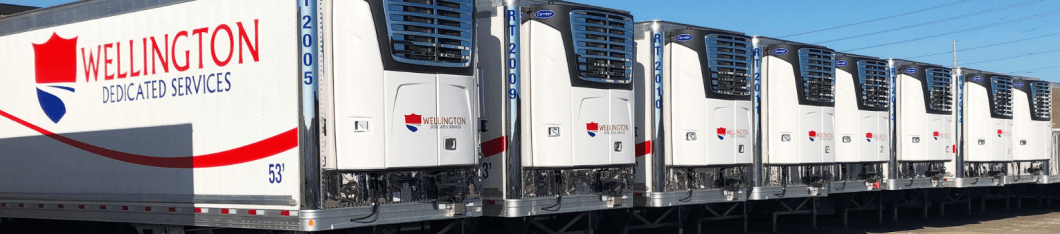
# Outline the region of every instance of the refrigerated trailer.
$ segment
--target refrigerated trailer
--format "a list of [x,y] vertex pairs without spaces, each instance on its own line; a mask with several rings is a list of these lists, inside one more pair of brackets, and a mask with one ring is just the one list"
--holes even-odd
[[313,231],[410,222],[455,219],[458,230],[468,225],[465,218],[480,215],[475,122],[478,107],[473,72],[473,3],[469,0],[435,1],[430,4],[376,1],[223,1],[219,0],[101,1],[78,2],[0,18],[0,67],[5,77],[0,84],[0,176],[0,217],[133,223],[139,228],[179,232],[187,226],[228,227],[300,231]]
[[891,133],[893,137],[892,146],[894,150],[888,166],[885,190],[896,190],[941,187],[946,177],[954,177],[952,172],[947,172],[947,162],[952,162],[956,156],[957,146],[954,139],[956,132],[953,104],[955,83],[949,68],[937,65],[898,59],[888,59],[893,86],[892,91],[892,108],[894,123]]
[[[1012,114],[1012,77],[990,72],[965,68],[956,68],[955,76],[958,76],[958,93],[960,102],[957,109],[960,127],[958,133],[960,145],[958,155],[953,168],[958,168],[958,173],[967,180],[972,180],[967,184],[956,182],[948,185],[954,187],[971,187],[1004,185],[1008,176],[1012,175],[1008,167],[1013,161],[1011,144]],[[1034,182],[1027,178],[1025,181]]]
[[663,21],[647,21],[636,24],[637,62],[634,71],[636,93],[637,164],[634,202],[636,206],[661,207],[694,204],[746,201],[745,187],[749,182],[753,152],[753,140],[751,136],[751,73],[752,49],[751,38],[743,33]]
[[834,179],[836,162],[833,123],[835,116],[835,52],[825,47],[759,36],[755,36],[753,40],[755,56],[755,95],[756,155],[754,159],[753,185],[748,200],[757,200],[827,196],[829,183]]
[[1055,169],[1050,166],[1052,128],[1051,115],[1051,92],[1049,83],[1036,78],[1022,77],[1014,77],[1012,87],[1012,114],[1013,118],[1012,135],[1012,145],[1014,165],[1010,165],[1015,175],[1027,175],[1034,176],[1037,183],[1047,184],[1056,182],[1057,177],[1051,177],[1050,171]]
[[884,163],[889,162],[891,145],[890,140],[890,88],[888,63],[884,60],[874,57],[837,52],[835,64],[836,68],[835,107],[835,132],[838,139],[836,143],[837,181],[832,182],[830,193],[844,193],[879,190],[884,173]]
[[484,215],[500,217],[523,217],[632,207],[632,198],[629,193],[632,184],[635,146],[633,132],[633,19],[629,12],[562,1],[516,1],[485,0],[477,2],[478,74],[481,78],[482,112],[480,131],[484,173]]

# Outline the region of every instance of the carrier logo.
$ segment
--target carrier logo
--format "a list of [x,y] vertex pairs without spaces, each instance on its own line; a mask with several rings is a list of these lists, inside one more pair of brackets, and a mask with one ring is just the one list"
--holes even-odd
[[932,134],[935,140],[937,140],[941,138],[948,139],[952,137],[953,136],[949,133],[940,133],[936,131],[932,133]]
[[69,39],[62,38],[53,32],[52,36],[47,41],[42,44],[33,44],[35,59],[35,71],[37,87],[37,95],[40,106],[48,118],[56,124],[63,118],[66,113],[65,103],[57,96],[47,91],[41,90],[42,85],[71,92],[76,91],[72,87],[60,85],[66,83],[72,84],[76,82],[76,53],[77,37]]
[[[224,92],[231,92],[234,75],[226,70],[207,74],[185,75],[191,68],[203,69],[211,57],[218,69],[231,64],[244,64],[244,51],[249,51],[252,62],[259,62],[258,20],[255,19],[249,35],[242,22],[236,22],[234,28],[226,24],[219,24],[210,35],[210,27],[180,31],[174,35],[166,34],[160,37],[151,36],[127,40],[119,40],[94,46],[77,45],[79,37],[63,38],[55,32],[42,44],[33,43],[36,95],[42,110],[52,123],[59,123],[68,112],[67,104],[59,97],[66,92],[75,93],[76,88],[83,89],[79,96],[84,96],[86,88],[102,88],[103,103],[114,103]],[[173,72],[180,73],[178,77],[143,80],[135,80],[136,77],[170,73],[170,67],[175,68]],[[221,42],[225,39],[229,40],[227,55],[223,48],[215,47],[216,42]],[[84,72],[85,85],[77,85],[78,72]],[[99,86],[86,85],[99,82],[100,72],[104,78]],[[185,49],[184,55],[180,57],[180,49]],[[177,43],[182,37],[185,44]],[[204,42],[204,38],[210,38],[209,43]],[[192,43],[197,38],[199,43]]]
[[809,140],[812,142],[819,138],[823,140],[831,140],[833,137],[832,133],[820,133],[820,134],[815,131],[812,130],[808,132]]
[[417,115],[413,113],[409,115],[404,115],[405,117],[406,127],[412,132],[417,132],[422,123],[422,117],[421,115]]
[[788,51],[788,50],[784,48],[777,48],[773,50],[772,49],[772,54],[777,55],[783,55],[789,52]]
[[1024,85],[1024,83],[1013,83],[1013,87],[1018,88],[1022,88]]
[[886,134],[876,134],[869,132],[865,134],[867,142],[872,142],[873,140],[882,141],[887,141],[888,135]]
[[592,122],[586,123],[586,128],[587,132],[590,137],[594,137],[600,134],[624,134],[628,129],[628,125],[612,125],[604,124],[602,125],[598,123]]
[[840,60],[836,62],[836,66],[844,66],[848,65],[848,62],[844,60]]
[[429,129],[461,129],[467,123],[465,117],[425,117],[413,113],[409,115],[404,115],[407,128],[412,132],[417,132],[422,125],[426,125]]
[[555,17],[555,12],[551,10],[539,10],[535,14],[534,13],[535,17],[545,19],[552,18],[554,15]]
[[717,127],[717,135],[720,140],[724,140],[726,136],[733,138],[745,138],[749,135],[749,131],[747,130],[735,129],[730,130],[723,127],[719,127],[718,129]]
[[980,82],[984,80],[985,79],[981,76],[975,76],[970,79],[974,82]]
[[904,71],[907,73],[911,73],[909,74],[915,73],[919,70],[915,68],[909,68]]
[[677,35],[675,38],[677,41],[684,42],[692,40],[693,36],[689,34],[680,34],[682,35]]

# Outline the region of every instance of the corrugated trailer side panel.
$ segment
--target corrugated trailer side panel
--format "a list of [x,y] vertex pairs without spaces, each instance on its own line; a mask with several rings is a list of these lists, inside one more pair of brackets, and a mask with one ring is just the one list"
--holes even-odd
[[96,1],[70,4],[0,19],[0,71],[0,116],[0,178],[0,201],[47,199],[57,209],[80,204],[115,204],[122,201],[136,202],[146,212],[153,203],[180,207],[169,212],[218,213],[207,208],[233,208],[229,212],[247,213],[251,209],[299,210],[300,188],[298,138],[298,20],[296,5],[289,1],[255,1],[202,0],[135,3],[127,1]]

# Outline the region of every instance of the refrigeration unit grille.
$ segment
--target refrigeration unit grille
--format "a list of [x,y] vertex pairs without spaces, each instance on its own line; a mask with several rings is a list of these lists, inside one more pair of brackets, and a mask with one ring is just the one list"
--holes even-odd
[[633,59],[633,25],[632,18],[607,12],[586,10],[575,10],[570,13],[573,40],[575,52],[577,59],[577,71],[580,79],[597,82],[627,84],[631,82]]
[[952,79],[950,69],[940,68],[930,68],[925,70],[927,77],[928,95],[930,102],[929,108],[936,111],[952,111],[952,101],[951,97],[952,87],[951,83]]
[[1051,93],[1050,86],[1048,82],[1030,82],[1031,93],[1030,94],[1033,99],[1032,107],[1033,109],[1032,111],[1036,118],[1040,118],[1047,119],[1051,117]]
[[860,73],[859,81],[862,89],[861,93],[864,106],[876,108],[885,108],[889,107],[889,101],[888,97],[890,88],[887,79],[888,64],[884,61],[872,60],[860,60],[857,65]]
[[811,48],[803,48],[799,50],[799,54],[802,82],[802,86],[806,100],[817,102],[834,102],[834,75],[835,71],[834,62],[834,51],[825,49]]
[[991,78],[992,94],[994,97],[994,107],[993,112],[998,115],[1005,116],[1012,116],[1012,90],[1013,81],[1011,77],[995,76]]
[[717,34],[711,34],[706,37],[708,63],[710,66],[712,91],[719,94],[741,96],[745,96],[750,95],[750,88],[751,60],[752,54],[750,38],[740,36]]
[[447,67],[466,67],[470,66],[473,37],[473,0],[388,0],[384,3],[386,20],[391,46],[392,56],[397,62],[420,65]]

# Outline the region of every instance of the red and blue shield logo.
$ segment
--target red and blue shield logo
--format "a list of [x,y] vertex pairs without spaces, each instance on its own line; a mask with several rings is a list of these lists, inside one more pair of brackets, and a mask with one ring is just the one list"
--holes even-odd
[[418,115],[414,113],[413,113],[409,115],[404,115],[405,119],[406,127],[412,132],[417,132],[422,123],[422,115]]
[[933,132],[933,136],[935,140],[938,140],[939,135],[940,135],[938,131],[934,131],[936,132]]
[[35,56],[35,72],[37,87],[37,95],[40,106],[49,119],[57,124],[65,115],[67,111],[65,104],[60,98],[51,92],[62,91],[74,92],[75,89],[64,84],[71,84],[76,82],[76,53],[77,37],[70,39],[61,38],[55,32],[44,44],[33,44]]
[[718,127],[716,131],[717,131],[717,135],[720,140],[724,140],[724,136],[727,134],[727,130],[723,127]]
[[1002,137],[1003,131],[1002,129],[998,129],[997,132],[998,137]]
[[868,142],[871,142],[873,135],[871,132],[867,132],[869,133],[866,133],[866,137]]
[[817,136],[817,132],[812,130],[808,132],[809,139],[811,142],[815,141],[815,139]]
[[588,123],[586,125],[587,132],[590,137],[595,137],[599,128],[598,123],[592,122]]

